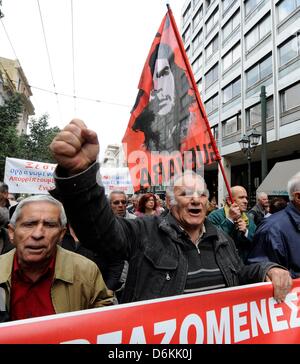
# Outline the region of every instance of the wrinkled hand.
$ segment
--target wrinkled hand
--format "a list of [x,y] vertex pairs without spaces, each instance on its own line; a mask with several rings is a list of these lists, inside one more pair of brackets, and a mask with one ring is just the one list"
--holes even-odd
[[267,275],[265,281],[269,282],[271,281],[273,285],[274,293],[274,299],[279,303],[283,302],[284,301],[286,296],[290,291],[292,287],[292,279],[289,272],[286,270],[279,268],[274,267],[270,269],[267,273]]
[[229,218],[234,221],[238,220],[241,216],[241,212],[239,207],[237,203],[235,202],[230,206],[229,211]]
[[237,229],[238,230],[244,233],[245,234],[247,230],[247,225],[245,221],[241,218],[239,218],[235,221],[235,225]]
[[62,131],[57,134],[50,145],[50,149],[55,159],[59,165],[67,170],[70,175],[73,175],[83,171],[89,167],[96,159],[99,152],[99,145],[97,135],[94,131],[88,129],[83,121],[78,119],[73,119]]

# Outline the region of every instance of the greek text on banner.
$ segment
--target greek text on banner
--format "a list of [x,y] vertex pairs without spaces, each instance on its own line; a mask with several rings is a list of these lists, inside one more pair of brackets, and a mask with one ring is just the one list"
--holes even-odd
[[288,294],[284,303],[277,304],[272,296],[273,290],[271,283],[262,283],[244,286],[153,300],[49,316],[0,324],[0,343],[87,343],[110,344],[128,343],[132,344],[143,343],[157,344],[216,343],[300,343],[300,328],[299,305],[300,279],[293,281],[293,290]]
[[49,190],[55,187],[53,175],[54,169],[55,171],[56,164],[46,163],[35,161],[24,160],[15,158],[6,158],[5,171],[4,182],[9,186],[9,192],[14,193],[42,194],[47,194]]

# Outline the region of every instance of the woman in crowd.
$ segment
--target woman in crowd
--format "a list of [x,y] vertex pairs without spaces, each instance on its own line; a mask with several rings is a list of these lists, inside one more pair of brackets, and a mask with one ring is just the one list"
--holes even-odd
[[146,193],[140,197],[137,211],[135,213],[136,216],[153,215],[158,215],[160,214],[158,202],[155,195],[152,193]]

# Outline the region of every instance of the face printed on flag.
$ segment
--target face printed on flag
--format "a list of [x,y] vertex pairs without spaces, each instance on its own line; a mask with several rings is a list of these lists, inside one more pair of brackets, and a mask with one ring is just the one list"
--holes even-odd
[[175,87],[174,76],[171,69],[169,62],[167,58],[156,59],[155,67],[153,75],[153,89],[151,90],[149,103],[157,103],[157,115],[163,116],[171,112],[175,102]]
[[174,31],[168,11],[164,18],[153,42],[143,70],[139,84],[139,90],[123,140],[124,150],[135,192],[144,187],[163,184],[167,185],[171,178],[186,169],[203,170],[205,164],[209,164],[216,160],[215,154],[212,147],[211,139],[204,121],[204,108],[200,109],[187,68],[187,58],[183,56]]

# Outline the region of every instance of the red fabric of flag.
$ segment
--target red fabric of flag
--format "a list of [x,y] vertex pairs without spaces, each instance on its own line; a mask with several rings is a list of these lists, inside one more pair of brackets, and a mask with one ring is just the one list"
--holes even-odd
[[168,185],[170,178],[188,168],[196,171],[217,160],[210,130],[208,131],[204,109],[199,97],[194,89],[187,63],[187,57],[182,52],[172,25],[169,12],[166,13],[152,44],[144,66],[138,87],[139,91],[131,115],[128,126],[122,141],[135,192],[148,186]]

